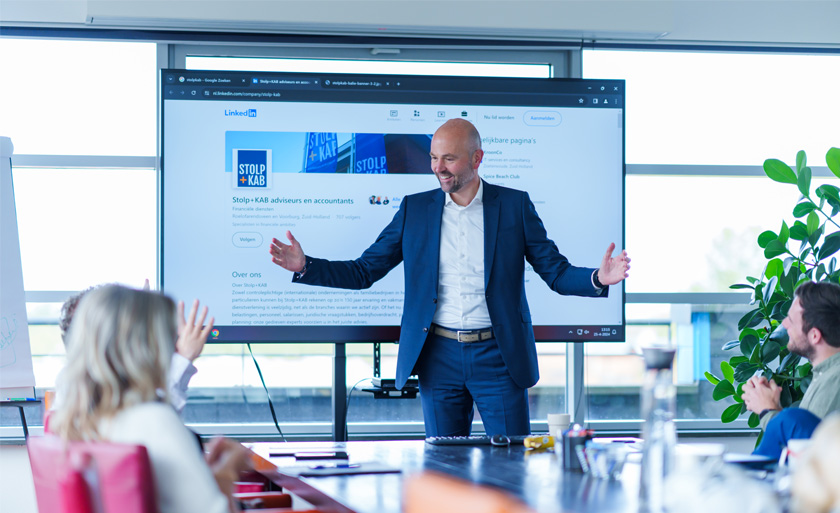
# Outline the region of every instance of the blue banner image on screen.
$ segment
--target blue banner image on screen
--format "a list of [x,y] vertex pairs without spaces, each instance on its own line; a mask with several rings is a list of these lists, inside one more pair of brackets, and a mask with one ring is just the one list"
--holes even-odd
[[305,169],[305,173],[332,173],[336,172],[337,158],[337,138],[335,133],[316,133],[310,132],[307,137],[307,145],[305,153],[305,160],[306,164]]

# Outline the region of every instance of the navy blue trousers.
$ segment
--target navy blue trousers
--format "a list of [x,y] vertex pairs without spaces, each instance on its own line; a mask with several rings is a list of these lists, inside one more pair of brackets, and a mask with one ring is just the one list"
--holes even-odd
[[809,411],[801,408],[785,408],[775,415],[767,425],[761,442],[752,454],[762,455],[778,460],[782,451],[787,445],[788,440],[795,439],[806,439],[810,438],[821,419]]
[[501,434],[508,435],[526,435],[530,433],[528,398],[528,390],[515,384],[507,370],[495,339],[469,343],[464,343],[433,334],[429,334],[415,368],[418,375],[426,436],[469,436],[473,417],[473,403],[477,407],[487,435]]

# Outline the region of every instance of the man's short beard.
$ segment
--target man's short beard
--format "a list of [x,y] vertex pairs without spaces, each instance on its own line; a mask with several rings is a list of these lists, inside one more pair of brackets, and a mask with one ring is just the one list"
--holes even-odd
[[454,180],[450,187],[449,191],[446,192],[450,194],[455,193],[456,193],[462,189],[463,187],[463,183],[456,179],[457,180]]
[[[807,339],[806,342],[802,347],[794,343],[794,345],[788,344],[788,350],[792,353],[796,354],[807,359],[811,361],[814,355],[814,347],[807,343]],[[802,337],[805,338],[805,336]]]

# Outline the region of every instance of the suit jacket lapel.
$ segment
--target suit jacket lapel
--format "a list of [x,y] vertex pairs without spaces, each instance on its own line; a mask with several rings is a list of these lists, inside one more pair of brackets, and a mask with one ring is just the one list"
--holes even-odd
[[485,288],[487,288],[494,258],[498,233],[500,210],[500,204],[498,188],[484,181],[483,203],[484,219],[484,262]]
[[426,262],[431,262],[431,270],[435,285],[433,290],[437,291],[438,287],[439,273],[439,262],[441,230],[442,215],[445,201],[445,194],[439,188],[437,193],[433,195],[429,205],[428,215],[427,219],[420,222],[429,222],[429,242],[426,246],[425,250],[426,256]]

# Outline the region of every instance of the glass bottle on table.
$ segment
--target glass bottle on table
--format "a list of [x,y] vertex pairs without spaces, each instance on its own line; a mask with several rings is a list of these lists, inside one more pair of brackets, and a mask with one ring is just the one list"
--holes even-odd
[[676,406],[676,388],[673,382],[672,366],[675,350],[670,348],[652,347],[642,349],[646,368],[643,386],[641,390],[642,437],[644,441],[641,470],[640,495],[640,510],[647,513],[659,513],[665,511],[663,504],[664,488],[665,479],[672,470],[675,458],[676,432],[674,421]]

